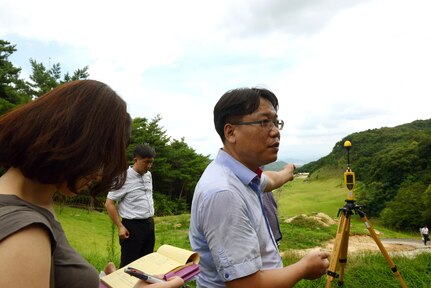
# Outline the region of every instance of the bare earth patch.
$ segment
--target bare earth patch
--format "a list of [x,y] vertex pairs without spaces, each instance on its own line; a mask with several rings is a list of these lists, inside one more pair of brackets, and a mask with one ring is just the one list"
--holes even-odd
[[[379,239],[390,256],[402,256],[413,257],[420,253],[431,253],[431,246],[424,246],[421,240],[411,239]],[[363,235],[354,235],[349,237],[348,252],[348,256],[350,256],[361,253],[374,252],[381,253],[375,241],[371,236]],[[322,247],[318,247],[307,249],[292,249],[287,252],[292,253],[302,256],[313,250],[324,250],[332,253],[335,238],[326,243]],[[283,251],[280,255],[284,255]]]
[[[383,245],[386,251],[390,254],[394,255],[401,254],[405,256],[413,256],[418,253],[425,252],[431,252],[431,247],[425,246],[420,240],[410,239],[383,239],[379,238]],[[349,236],[348,253],[363,253],[368,251],[373,252],[380,252],[380,251],[376,243],[372,237],[367,235],[355,235],[353,236]],[[325,244],[327,246],[321,247],[325,250],[332,251],[334,239]]]
[[[408,239],[380,238],[379,238],[388,254],[392,256],[398,255],[403,256],[413,257],[420,253],[426,252],[431,254],[431,246],[425,246],[420,239]],[[379,247],[371,236],[367,235],[349,235],[348,252],[348,256],[350,256],[358,253],[375,252],[380,253]],[[291,222],[300,217],[304,217],[311,218],[322,226],[335,225],[337,222],[325,214],[319,213],[316,215],[310,216],[300,215],[286,220],[286,222]],[[300,256],[304,255],[310,251],[318,249],[327,251],[331,253],[333,248],[335,238],[326,243],[321,247],[317,247],[309,249],[297,250],[289,250],[289,253],[299,254]],[[380,232],[375,231],[377,235]]]

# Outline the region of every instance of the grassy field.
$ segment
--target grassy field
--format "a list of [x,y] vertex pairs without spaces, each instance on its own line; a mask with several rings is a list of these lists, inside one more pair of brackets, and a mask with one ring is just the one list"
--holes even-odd
[[279,205],[279,215],[283,217],[290,217],[302,214],[309,214],[315,212],[322,212],[332,217],[336,217],[339,208],[340,208],[344,205],[344,201],[347,195],[345,188],[342,187],[340,181],[333,179],[318,181],[307,181],[304,179],[296,179],[295,181],[289,182],[283,187],[282,192],[274,191],[277,200]]
[[[306,220],[288,224],[284,220],[296,215],[303,214],[309,215],[318,212],[322,212],[335,219],[339,208],[343,206],[346,195],[346,191],[341,180],[333,180],[305,181],[301,179],[297,179],[283,187],[281,192],[274,191],[278,202],[283,236],[279,250],[285,252],[284,261],[285,266],[298,260],[299,256],[292,252],[291,249],[303,249],[317,247],[335,236],[337,225],[322,227]],[[62,224],[71,245],[75,248],[91,263],[100,271],[108,261],[112,261],[118,265],[120,252],[116,230],[106,213],[66,207],[56,207],[57,217]],[[367,255],[356,256],[349,260],[345,280],[345,287],[401,287],[380,253],[367,253]],[[157,217],[155,221],[156,229],[156,249],[163,244],[169,244],[184,248],[191,249],[188,238],[189,214],[175,216]],[[399,268],[409,287],[430,287],[431,279],[431,253],[426,253],[412,259],[404,257],[394,257],[393,260]],[[408,238],[413,236],[408,234],[389,230],[382,227],[372,221],[375,229],[380,231],[385,238]],[[353,215],[351,234],[369,234],[358,217]],[[313,281],[303,280],[294,287],[324,287],[326,277]]]

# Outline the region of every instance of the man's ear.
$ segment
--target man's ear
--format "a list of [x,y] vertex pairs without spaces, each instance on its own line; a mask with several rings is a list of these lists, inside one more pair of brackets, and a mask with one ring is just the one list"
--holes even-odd
[[235,126],[229,123],[226,123],[224,127],[224,134],[226,141],[227,142],[232,144],[236,143],[236,131]]

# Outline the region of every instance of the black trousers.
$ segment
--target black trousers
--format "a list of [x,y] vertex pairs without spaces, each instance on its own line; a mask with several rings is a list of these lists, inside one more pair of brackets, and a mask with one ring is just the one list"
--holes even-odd
[[423,241],[426,246],[426,244],[429,240],[430,242],[429,235],[430,234],[423,234]]
[[155,232],[154,221],[152,217],[145,219],[122,219],[122,224],[126,227],[129,232],[129,238],[125,239],[120,239],[121,253],[121,259],[120,268],[125,266],[137,259],[153,252],[155,244]]

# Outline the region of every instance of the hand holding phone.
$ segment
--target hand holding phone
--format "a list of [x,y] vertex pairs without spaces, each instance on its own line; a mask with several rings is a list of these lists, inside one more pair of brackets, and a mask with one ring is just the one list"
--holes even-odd
[[148,283],[161,283],[166,282],[166,281],[153,276],[145,273],[135,268],[129,267],[127,267],[124,271],[128,274],[135,277],[143,280],[147,282]]

